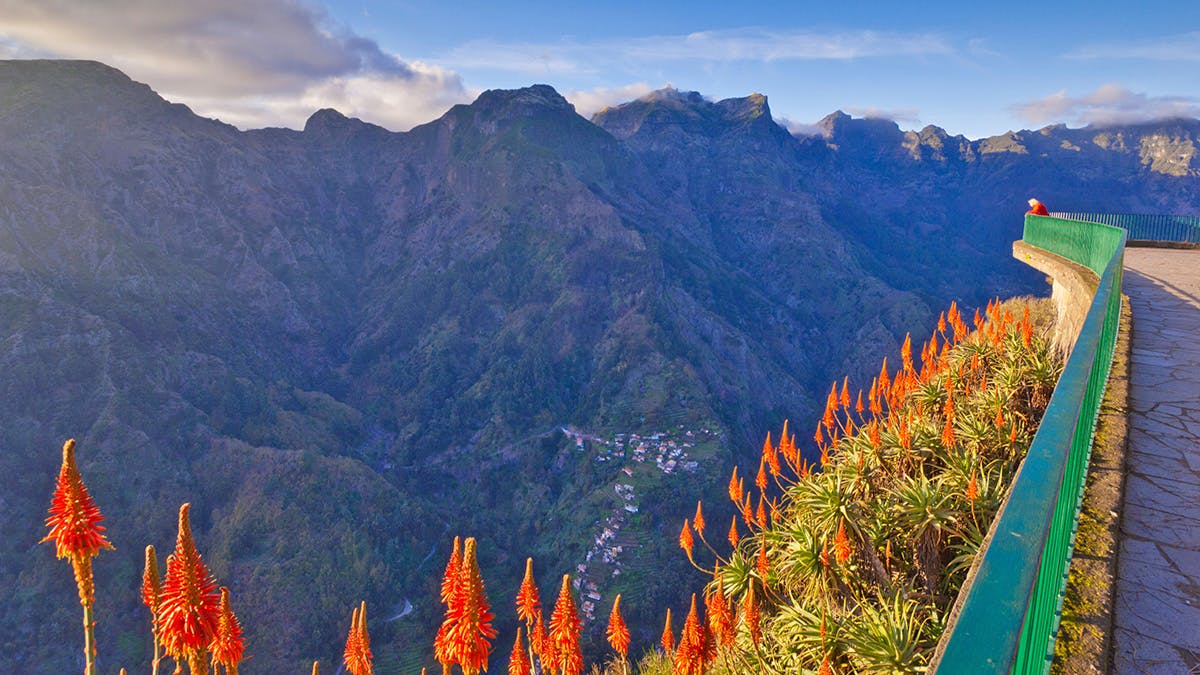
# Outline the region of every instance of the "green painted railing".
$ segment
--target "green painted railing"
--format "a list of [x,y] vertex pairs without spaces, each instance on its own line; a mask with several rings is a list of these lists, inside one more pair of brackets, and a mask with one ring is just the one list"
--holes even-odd
[[1026,457],[1014,480],[1009,497],[993,527],[991,537],[948,636],[936,668],[938,674],[1047,673],[1051,662],[1071,554],[1097,417],[1112,363],[1119,318],[1125,232],[1117,227],[1054,217],[1026,216],[1023,241],[1087,267],[1099,276],[1099,284],[1075,344]]
[[1053,217],[1108,225],[1125,229],[1130,242],[1140,241],[1184,243],[1200,245],[1200,217],[1172,215],[1116,214],[1065,213],[1051,213]]

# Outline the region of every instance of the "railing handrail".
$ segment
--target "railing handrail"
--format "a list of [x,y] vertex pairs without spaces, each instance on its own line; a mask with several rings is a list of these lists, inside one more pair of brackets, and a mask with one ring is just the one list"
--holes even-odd
[[1061,212],[1052,212],[1051,216],[1056,218],[1101,224],[1117,227],[1126,230],[1129,242],[1153,242],[1180,243],[1200,246],[1200,216],[1180,215]]
[[1065,367],[1027,454],[1013,482],[1008,499],[993,524],[988,543],[953,625],[949,629],[936,668],[939,673],[1045,673],[1049,669],[1075,530],[1095,424],[1113,356],[1119,314],[1125,230],[1093,222],[1042,216],[1026,216],[1023,241],[1087,267],[1099,276],[1099,284]]

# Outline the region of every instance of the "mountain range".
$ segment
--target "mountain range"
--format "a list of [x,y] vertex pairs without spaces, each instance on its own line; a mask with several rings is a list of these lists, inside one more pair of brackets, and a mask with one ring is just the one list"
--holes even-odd
[[[584,118],[550,86],[488,91],[431,122],[399,134],[327,109],[314,113],[302,130],[237,128],[197,116],[110,67],[90,61],[2,61],[0,65],[0,474],[0,585],[15,590],[0,615],[0,672],[66,672],[76,667],[78,617],[70,575],[39,540],[63,440],[76,437],[81,470],[104,512],[116,550],[97,559],[99,639],[103,669],[140,668],[150,658],[148,620],[136,594],[145,544],[169,551],[178,504],[190,501],[199,546],[222,583],[229,585],[249,638],[248,672],[295,672],[314,659],[336,660],[351,608],[363,597],[373,606],[371,631],[383,673],[429,664],[438,611],[436,589],[453,535],[476,536],[494,606],[504,623],[527,555],[547,592],[564,571],[579,574],[602,604],[623,591],[638,650],[651,644],[663,611],[701,583],[674,544],[680,524],[701,497],[718,502],[731,465],[752,456],[765,434],[790,416],[802,440],[834,379],[861,387],[909,331],[922,338],[950,300],[972,309],[995,297],[1043,291],[1041,277],[1009,258],[1028,196],[1074,211],[1194,213],[1200,200],[1200,120],[1178,120],[1100,128],[1050,127],[977,140],[834,112],[806,135],[789,134],[760,95],[717,101],[669,88]],[[620,564],[591,562],[620,546]]]

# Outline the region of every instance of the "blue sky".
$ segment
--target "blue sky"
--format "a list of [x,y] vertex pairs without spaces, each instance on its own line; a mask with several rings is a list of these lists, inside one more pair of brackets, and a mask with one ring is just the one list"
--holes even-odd
[[974,138],[1061,122],[1072,126],[1200,114],[1200,2],[886,3],[854,2],[792,3],[672,2],[432,2],[361,0],[211,0],[187,2],[156,0],[0,0],[0,56],[90,58],[105,61],[199,112],[242,126],[300,126],[313,110],[328,106],[396,130],[433,119],[452,104],[469,101],[484,89],[551,83],[585,114],[668,85],[718,99],[758,92],[768,95],[774,114],[798,130],[835,110],[896,120],[905,129],[934,124]]

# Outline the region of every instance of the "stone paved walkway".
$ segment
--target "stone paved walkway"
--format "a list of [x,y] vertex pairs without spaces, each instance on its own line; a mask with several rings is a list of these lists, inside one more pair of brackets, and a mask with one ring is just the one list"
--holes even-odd
[[1173,675],[1200,673],[1200,250],[1126,249],[1124,288],[1132,304],[1134,320],[1132,349],[1128,467],[1117,578],[1114,625],[1114,672],[1124,675],[1146,673]]

